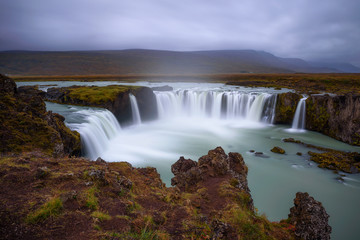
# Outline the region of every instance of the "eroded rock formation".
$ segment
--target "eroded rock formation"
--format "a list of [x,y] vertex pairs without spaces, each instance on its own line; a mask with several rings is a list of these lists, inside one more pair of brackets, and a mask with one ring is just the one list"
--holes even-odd
[[295,226],[295,234],[298,239],[311,240],[317,239],[318,240],[329,240],[332,229],[328,223],[329,215],[327,214],[325,209],[320,202],[317,201],[307,193],[298,192],[294,201],[295,206],[290,209],[289,219],[290,223]]
[[253,207],[253,203],[247,181],[247,175],[248,169],[242,157],[239,153],[234,153],[230,152],[227,156],[221,147],[218,147],[213,150],[210,150],[207,155],[200,157],[198,163],[190,159],[184,159],[182,156],[177,162],[172,165],[171,169],[175,177],[171,179],[171,184],[178,187],[182,190],[190,190],[198,183],[207,181],[212,178],[232,177],[233,185],[243,191],[249,198],[248,206],[252,209]]

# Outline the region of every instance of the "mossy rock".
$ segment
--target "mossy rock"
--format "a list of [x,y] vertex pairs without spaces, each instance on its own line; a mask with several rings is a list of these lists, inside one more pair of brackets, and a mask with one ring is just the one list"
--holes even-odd
[[280,124],[291,124],[293,120],[293,119],[297,106],[298,103],[302,97],[300,94],[289,92],[285,93],[278,94],[276,105],[275,118],[275,123]]
[[[10,89],[11,91],[3,91],[0,95],[0,152],[4,153],[13,152],[23,152],[39,150],[50,155],[55,155],[72,154],[79,155],[81,151],[81,145],[79,133],[72,131],[65,126],[63,117],[46,111],[46,106],[41,96],[42,92],[33,87],[23,87],[18,89],[12,90],[12,87],[2,89]],[[0,83],[0,85],[5,85],[5,83]],[[0,78],[1,82],[4,78]],[[12,86],[8,82],[7,85]],[[7,78],[6,81],[11,81]]]
[[271,149],[271,153],[272,152],[280,154],[285,154],[285,150],[279,147],[275,146],[275,147]]
[[76,86],[60,88],[49,88],[45,96],[47,100],[58,103],[85,106],[105,108],[112,112],[120,123],[123,125],[128,125],[132,123],[132,109],[129,95],[133,94],[136,98],[140,114],[142,121],[156,120],[158,116],[156,99],[155,95],[151,89],[147,87],[139,86],[111,85],[109,86],[100,87],[94,86]]

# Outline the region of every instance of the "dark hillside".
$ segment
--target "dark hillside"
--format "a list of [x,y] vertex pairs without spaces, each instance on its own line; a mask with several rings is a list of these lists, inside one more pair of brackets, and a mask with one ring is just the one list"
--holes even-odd
[[133,74],[214,74],[237,73],[282,73],[305,72],[311,73],[318,72],[340,72],[335,69],[329,68],[315,67],[308,63],[300,59],[290,59],[280,58],[266,52],[250,50],[229,50],[207,51],[184,52],[149,50],[131,49],[133,50],[103,51],[88,51],[54,52],[14,51],[0,52],[0,71],[8,75],[82,75],[105,74],[116,74],[120,75]]

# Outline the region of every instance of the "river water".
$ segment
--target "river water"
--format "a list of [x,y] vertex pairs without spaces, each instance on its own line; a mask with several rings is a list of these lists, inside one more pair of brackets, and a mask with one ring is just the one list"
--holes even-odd
[[[330,216],[330,224],[333,228],[332,239],[358,239],[357,229],[360,225],[360,174],[345,174],[344,181],[336,180],[339,176],[331,171],[318,168],[315,163],[309,161],[308,150],[316,151],[293,143],[285,143],[281,139],[291,137],[310,144],[342,150],[360,152],[360,148],[348,145],[312,131],[295,131],[289,126],[271,124],[276,93],[290,91],[286,89],[279,91],[266,88],[243,88],[228,86],[222,84],[192,83],[153,83],[139,82],[132,85],[159,86],[167,84],[175,87],[173,92],[156,92],[158,108],[160,116],[158,120],[146,123],[136,120],[136,124],[126,128],[121,128],[111,113],[103,109],[47,103],[47,109],[65,115],[67,125],[71,128],[79,131],[88,157],[95,159],[100,156],[107,161],[126,161],[137,167],[155,166],[164,182],[169,186],[172,175],[169,167],[182,156],[195,160],[217,146],[222,146],[226,152],[240,152],[249,168],[248,181],[254,203],[260,213],[265,213],[272,222],[286,218],[296,193],[300,191],[307,192],[323,204]],[[36,83],[17,83],[18,86],[36,84],[42,85],[55,84],[60,86],[81,85],[98,85],[123,84],[115,82],[38,82]],[[281,147],[287,152],[283,155],[269,151],[275,146]],[[263,152],[263,157],[256,156],[250,150]],[[300,151],[302,156],[295,155]],[[47,85],[39,88],[47,89]]]

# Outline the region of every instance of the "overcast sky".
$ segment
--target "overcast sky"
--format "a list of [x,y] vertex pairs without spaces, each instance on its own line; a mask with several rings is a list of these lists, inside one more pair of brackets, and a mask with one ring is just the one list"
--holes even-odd
[[265,50],[281,57],[298,57],[306,59],[325,59],[352,62],[360,67],[360,0],[180,0],[22,0],[0,0],[0,50],[95,50],[139,48],[152,49],[182,50],[245,49]]

